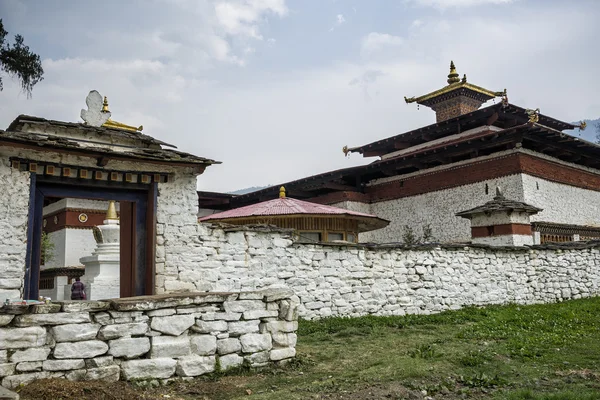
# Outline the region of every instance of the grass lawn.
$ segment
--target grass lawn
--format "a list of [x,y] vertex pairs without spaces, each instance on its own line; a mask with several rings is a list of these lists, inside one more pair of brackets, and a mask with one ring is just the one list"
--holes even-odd
[[144,394],[184,399],[420,399],[428,398],[525,399],[600,399],[600,297],[546,305],[519,306],[515,305],[472,308],[426,316],[341,318],[330,318],[318,321],[301,321],[298,334],[297,359],[288,366],[259,372],[239,370],[225,375],[198,379],[155,389]]

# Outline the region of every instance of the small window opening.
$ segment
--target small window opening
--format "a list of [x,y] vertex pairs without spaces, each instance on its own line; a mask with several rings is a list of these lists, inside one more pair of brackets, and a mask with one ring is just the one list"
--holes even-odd
[[486,195],[489,194],[489,187],[487,183],[485,185],[485,193]]
[[539,190],[539,182],[536,181],[536,189]]

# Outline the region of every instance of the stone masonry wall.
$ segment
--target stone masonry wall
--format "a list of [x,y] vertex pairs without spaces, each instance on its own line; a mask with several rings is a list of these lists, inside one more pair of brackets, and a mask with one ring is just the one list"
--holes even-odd
[[271,287],[285,287],[291,289],[300,298],[299,315],[308,319],[333,316],[425,314],[472,305],[551,302],[600,294],[600,249],[589,246],[577,249],[520,248],[497,248],[461,245],[410,248],[296,244],[290,238],[290,233],[282,230],[260,231],[255,229],[225,228],[214,225],[200,224],[197,243],[187,246],[188,257],[192,255],[196,262],[179,265],[177,275],[164,276],[165,286],[161,289],[221,291],[249,291]]
[[25,264],[30,184],[29,174],[12,169],[8,158],[0,156],[0,205],[0,299],[13,298],[20,298],[23,284],[24,274],[23,265]]
[[285,361],[295,356],[297,321],[297,301],[290,290],[279,290],[243,293],[196,293],[130,298],[111,301],[74,301],[35,306],[13,306],[0,308],[0,377],[2,386],[12,389],[37,379],[58,377],[72,380],[167,379],[173,377],[193,377],[246,364],[257,367]]

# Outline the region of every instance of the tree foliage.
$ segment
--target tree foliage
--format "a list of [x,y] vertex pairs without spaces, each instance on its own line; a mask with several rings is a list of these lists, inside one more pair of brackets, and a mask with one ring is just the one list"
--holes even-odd
[[[0,19],[0,69],[9,75],[18,79],[22,89],[30,98],[33,87],[43,79],[43,73],[44,73],[39,55],[30,51],[29,47],[24,44],[24,38],[20,35],[15,35],[14,43],[12,46],[6,39],[8,33],[3,27],[2,19]],[[2,75],[0,77],[0,92],[3,88]]]

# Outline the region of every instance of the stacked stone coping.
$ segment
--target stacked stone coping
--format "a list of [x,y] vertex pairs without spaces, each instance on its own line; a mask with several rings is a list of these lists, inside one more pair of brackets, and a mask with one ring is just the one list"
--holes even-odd
[[49,378],[65,378],[71,380],[102,380],[107,381],[149,379],[169,379],[175,377],[192,377],[244,365],[262,367],[274,363],[284,363],[295,356],[297,321],[297,299],[288,289],[271,289],[261,291],[238,293],[191,293],[130,298],[107,301],[73,301],[52,303],[45,305],[3,307],[0,311],[0,375],[2,386],[11,389],[38,379]]

